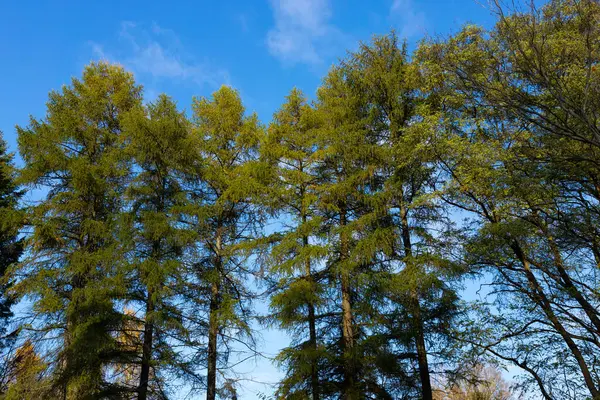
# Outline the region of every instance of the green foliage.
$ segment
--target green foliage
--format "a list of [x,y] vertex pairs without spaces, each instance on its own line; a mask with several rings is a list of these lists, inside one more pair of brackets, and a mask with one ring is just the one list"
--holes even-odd
[[258,147],[264,136],[263,128],[254,114],[247,116],[238,92],[231,88],[223,86],[213,94],[212,99],[203,98],[195,99],[193,105],[193,130],[194,150],[201,163],[199,175],[192,182],[191,192],[193,200],[188,212],[198,236],[190,288],[198,311],[208,313],[199,327],[208,334],[207,358],[209,398],[214,398],[217,392],[216,379],[217,370],[224,371],[230,366],[229,356],[239,354],[231,346],[232,342],[239,340],[247,344],[247,349],[253,351],[252,331],[251,327],[252,315],[249,302],[254,296],[249,283],[257,269],[254,265],[254,240],[259,234],[262,222],[261,212],[256,201],[264,190],[263,181],[267,173],[258,158]]
[[[380,170],[383,151],[374,132],[368,128],[373,120],[365,94],[355,83],[350,70],[341,66],[331,70],[319,90],[316,110],[319,123],[317,134],[317,153],[320,160],[317,169],[321,182],[318,188],[317,210],[323,222],[321,229],[327,244],[328,254],[324,262],[329,283],[327,309],[335,318],[327,319],[326,336],[322,339],[329,351],[325,385],[330,388],[328,393],[323,393],[324,398],[340,393],[349,398],[360,398],[369,394],[385,398],[390,396],[380,384],[374,366],[376,355],[369,352],[367,347],[369,331],[377,317],[370,313],[373,298],[369,298],[377,278],[386,268],[380,257],[391,251],[394,236],[393,229],[387,222],[385,199],[381,192]],[[341,325],[341,337],[336,330]]]
[[19,146],[24,162],[20,178],[20,184],[47,189],[43,200],[27,208],[27,223],[33,232],[25,239],[30,251],[17,270],[19,279],[14,288],[19,295],[31,298],[36,316],[33,327],[44,338],[58,337],[50,351],[57,355],[49,361],[55,373],[55,381],[68,398],[96,398],[111,386],[104,379],[102,367],[112,361],[118,346],[113,333],[118,330],[122,317],[115,309],[114,301],[124,295],[122,264],[123,247],[116,239],[127,167],[123,160],[123,145],[120,121],[126,112],[141,105],[141,88],[135,85],[132,75],[115,66],[101,63],[87,66],[81,80],[73,79],[71,86],[64,86],[61,92],[51,92],[47,106],[47,117],[40,121],[32,118],[29,128],[17,127]]
[[[8,332],[10,319],[13,315],[11,308],[14,304],[15,299],[10,290],[14,280],[10,273],[10,268],[18,262],[23,250],[23,241],[18,237],[19,231],[23,224],[22,215],[18,203],[23,193],[17,187],[15,181],[15,171],[12,161],[13,155],[7,152],[6,144],[0,131],[0,359],[4,360],[8,359],[17,338],[18,330]],[[6,361],[0,368],[0,395],[6,390],[6,380],[10,367]]]
[[294,88],[287,97],[287,101],[275,115],[269,127],[267,136],[261,148],[262,156],[271,166],[273,173],[266,198],[276,217],[290,219],[283,228],[272,235],[274,243],[269,255],[270,279],[276,280],[276,292],[271,298],[272,322],[293,334],[294,343],[279,354],[278,361],[287,368],[287,377],[280,385],[277,396],[285,398],[308,397],[317,398],[322,384],[319,371],[326,351],[320,344],[316,332],[324,325],[317,321],[317,315],[323,308],[325,289],[324,275],[318,266],[328,253],[320,231],[322,219],[317,210],[320,179],[317,169],[320,160],[317,151],[317,122],[314,108],[309,105],[301,92]]
[[596,224],[598,213],[597,167],[595,161],[598,149],[595,109],[598,99],[596,66],[600,56],[598,44],[589,38],[597,37],[600,8],[597,2],[552,1],[542,8],[509,14],[498,7],[499,21],[491,32],[470,25],[446,42],[425,44],[419,52],[420,65],[440,104],[440,161],[453,178],[448,187],[448,200],[470,214],[476,230],[466,245],[466,259],[476,271],[487,270],[495,277],[490,283],[495,288],[494,305],[476,316],[482,321],[483,333],[474,345],[498,358],[514,363],[527,372],[522,382],[525,391],[535,387],[546,398],[600,397],[597,379],[593,377],[599,348],[589,343],[600,325],[596,284],[598,233],[588,223]]
[[4,346],[4,342],[3,337],[6,332],[7,323],[9,318],[13,315],[11,310],[14,300],[9,293],[9,289],[11,285],[11,279],[7,274],[9,267],[17,262],[22,252],[22,242],[18,237],[19,230],[22,225],[22,217],[18,207],[18,203],[23,193],[17,187],[15,181],[15,171],[12,161],[13,155],[7,152],[6,144],[0,131],[0,347]]
[[[237,380],[229,372],[250,353],[256,356],[254,299],[261,284],[267,286],[271,310],[264,321],[291,334],[291,342],[274,359],[286,371],[274,397],[290,399],[434,399],[431,380],[446,382],[452,395],[464,396],[474,375],[468,368],[486,357],[519,367],[525,374],[519,383],[524,392],[538,391],[544,399],[600,398],[598,377],[600,310],[597,269],[600,264],[600,128],[597,111],[600,107],[600,7],[597,1],[553,0],[540,8],[507,11],[494,2],[498,21],[490,31],[470,24],[446,40],[426,40],[412,56],[395,33],[375,37],[330,69],[311,104],[297,88],[292,90],[265,130],[255,114],[247,114],[237,90],[223,86],[209,98],[194,98],[190,121],[165,94],[146,106],[131,74],[116,66],[102,63],[87,66],[82,77],[49,96],[46,117],[16,131],[24,165],[17,175],[4,143],[0,140],[0,338],[13,301],[28,300],[32,318],[21,326],[30,346],[18,353],[28,366],[10,379],[6,398],[167,398],[180,381],[196,391],[206,389],[208,400],[237,397]],[[459,285],[468,273],[492,287],[485,303],[463,304]],[[41,200],[20,205],[20,186],[34,193]],[[18,236],[24,222],[27,228],[22,242]]]
[[197,159],[192,149],[192,143],[189,133],[189,124],[184,114],[178,111],[175,103],[165,95],[161,95],[155,103],[133,109],[122,119],[126,147],[124,151],[130,162],[131,177],[124,195],[128,202],[126,218],[130,225],[122,243],[130,243],[127,302],[137,308],[139,302],[144,311],[143,315],[135,319],[135,325],[144,327],[144,333],[135,345],[141,358],[141,366],[137,384],[148,387],[150,398],[160,396],[164,372],[183,371],[192,372],[193,368],[183,354],[173,349],[188,343],[189,335],[177,297],[182,292],[182,284],[185,280],[184,251],[194,244],[195,232],[182,222],[185,216],[183,211],[189,203],[185,186],[186,177],[198,170]]

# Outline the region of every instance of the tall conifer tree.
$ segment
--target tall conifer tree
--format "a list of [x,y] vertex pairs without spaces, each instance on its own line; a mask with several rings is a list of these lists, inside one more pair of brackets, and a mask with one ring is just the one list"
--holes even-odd
[[[0,134],[0,279],[4,277],[9,267],[17,262],[22,252],[22,241],[17,237],[21,226],[21,219],[18,210],[18,203],[23,193],[18,190],[15,180],[15,169],[12,162],[13,155],[8,153],[6,143],[3,139],[1,131]],[[6,325],[9,319],[12,315],[11,307],[15,300],[9,295],[8,290],[10,286],[10,279],[8,276],[6,281],[0,281],[0,347],[3,342],[3,337],[6,332]]]
[[331,70],[318,93],[317,111],[320,122],[318,144],[322,159],[318,169],[324,183],[319,187],[319,209],[323,219],[323,229],[327,236],[329,255],[326,261],[330,282],[330,312],[336,312],[340,330],[338,337],[332,336],[328,345],[333,353],[329,356],[333,364],[326,367],[331,373],[329,379],[343,399],[349,400],[363,398],[369,394],[384,398],[392,397],[383,386],[372,366],[375,361],[376,353],[368,344],[369,328],[375,320],[370,316],[372,301],[370,295],[379,281],[378,277],[384,268],[380,256],[391,251],[393,243],[393,229],[386,221],[385,201],[379,190],[381,183],[378,177],[382,153],[376,137],[368,129],[371,119],[363,93],[354,86],[346,70],[338,67]]
[[287,97],[287,101],[275,115],[268,131],[267,139],[260,150],[262,154],[274,167],[274,182],[268,193],[268,198],[278,217],[285,220],[283,230],[275,232],[276,243],[271,252],[271,279],[277,279],[277,290],[271,301],[271,307],[276,324],[294,334],[294,345],[285,349],[279,354],[278,359],[287,369],[287,377],[279,386],[278,396],[286,398],[306,398],[319,399],[322,383],[319,378],[321,360],[326,349],[319,345],[320,340],[317,330],[320,325],[318,311],[324,295],[324,277],[320,267],[325,256],[325,248],[320,237],[321,219],[317,212],[316,204],[318,200],[317,192],[319,183],[315,112],[298,89],[293,89]]
[[194,196],[197,201],[196,215],[199,240],[200,260],[197,264],[199,300],[205,296],[210,299],[208,309],[207,382],[207,400],[214,400],[219,392],[217,377],[219,371],[224,374],[229,365],[228,360],[230,353],[227,346],[231,344],[233,338],[243,342],[251,339],[251,309],[247,307],[252,295],[248,282],[254,269],[249,264],[249,243],[257,237],[261,221],[261,215],[254,199],[263,189],[258,180],[258,147],[264,135],[263,130],[255,113],[247,117],[239,94],[234,89],[224,86],[213,94],[212,99],[200,98],[195,100],[193,106],[194,132],[198,154],[203,163],[202,171]]
[[9,360],[15,343],[18,330],[9,332],[8,327],[13,313],[11,309],[15,300],[13,295],[9,293],[12,283],[9,268],[18,262],[23,250],[22,241],[17,237],[22,226],[22,216],[18,208],[22,192],[18,190],[15,180],[15,169],[12,162],[12,154],[8,153],[6,144],[0,131],[0,359],[6,361],[0,367],[0,396],[4,390],[7,376],[10,372],[10,365]]
[[123,161],[121,118],[123,114],[141,104],[141,88],[134,83],[133,76],[117,66],[100,63],[86,66],[82,79],[73,79],[71,85],[50,93],[46,117],[42,120],[32,119],[28,128],[18,127],[18,141],[24,164],[21,174],[22,183],[32,188],[46,189],[42,200],[29,207],[27,218],[32,231],[27,240],[29,251],[18,272],[20,279],[14,288],[23,296],[30,296],[34,301],[33,310],[37,316],[33,327],[46,339],[57,338],[47,354],[54,373],[56,391],[65,399],[91,399],[109,395],[115,388],[105,379],[104,367],[113,362],[119,351],[116,335],[122,321],[121,314],[115,310],[115,302],[124,292],[121,273],[122,249],[116,234],[123,194],[123,181],[126,171]]
[[131,301],[143,304],[143,316],[139,322],[144,327],[140,345],[141,359],[139,370],[138,400],[161,397],[165,385],[163,373],[171,369],[189,371],[193,369],[184,361],[184,357],[175,349],[188,342],[183,312],[176,299],[183,279],[184,250],[193,243],[194,233],[188,226],[182,224],[182,211],[188,202],[184,184],[187,171],[193,171],[197,162],[189,138],[189,124],[184,114],[178,111],[174,102],[165,95],[160,95],[156,102],[142,108],[136,108],[125,117],[123,125],[127,143],[127,154],[131,160],[132,179],[126,191],[131,215],[132,273]]
[[[394,253],[390,260],[393,266],[381,296],[389,301],[383,325],[384,335],[391,339],[390,348],[396,348],[398,352],[415,354],[420,392],[422,399],[432,399],[430,357],[444,367],[438,369],[450,372],[453,345],[451,338],[455,333],[450,329],[458,311],[458,297],[452,287],[459,275],[451,256],[455,232],[438,196],[433,193],[443,185],[442,176],[436,169],[433,149],[435,145],[430,131],[433,126],[427,104],[418,84],[417,71],[408,58],[405,44],[401,44],[397,35],[393,32],[387,35],[374,37],[371,43],[361,45],[358,51],[351,54],[344,64],[354,84],[365,96],[373,121],[370,127],[385,153],[380,171],[390,222],[394,225],[396,242]],[[410,364],[406,364],[402,373],[410,376],[405,382],[411,391]]]

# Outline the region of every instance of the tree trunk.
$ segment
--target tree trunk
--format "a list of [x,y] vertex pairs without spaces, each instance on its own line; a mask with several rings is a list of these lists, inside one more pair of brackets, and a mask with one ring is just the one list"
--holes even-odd
[[553,237],[548,231],[546,226],[542,226],[543,231],[547,238],[554,260],[554,264],[562,281],[562,285],[567,289],[567,293],[571,294],[580,305],[590,320],[596,330],[595,334],[600,334],[600,320],[597,309],[592,304],[588,302],[584,295],[579,290],[572,281],[565,265],[559,249]]
[[146,319],[144,325],[144,337],[142,351],[142,359],[139,384],[138,389],[138,400],[146,400],[147,398],[150,373],[150,364],[152,356],[153,342],[153,334],[154,328],[152,320],[151,322],[152,314],[154,312],[153,291],[148,289],[146,304]]
[[217,351],[217,346],[219,327],[218,316],[220,305],[220,288],[219,284],[221,271],[221,255],[222,246],[220,228],[216,238],[214,267],[216,272],[215,280],[212,284],[211,291],[209,325],[208,356],[207,379],[207,400],[215,400],[216,395]]
[[423,324],[421,317],[421,312],[419,298],[417,293],[415,290],[411,295],[413,298],[413,303],[414,311],[413,316],[416,329],[415,330],[416,337],[415,337],[420,379],[422,390],[422,400],[432,400],[433,397],[430,379],[424,333]]
[[[154,286],[148,284],[147,289],[147,293],[145,319],[144,326],[144,338],[142,348],[142,360],[140,374],[140,380],[138,390],[138,400],[146,400],[148,396],[148,389],[150,378],[150,366],[152,359],[153,348],[154,330],[153,314],[155,310],[154,295]],[[152,258],[157,259],[159,258],[160,250],[160,241],[156,241],[152,243]],[[161,201],[161,209],[163,209]]]
[[316,357],[317,349],[317,338],[316,333],[315,314],[315,310],[314,306],[311,302],[308,306],[309,321],[310,347],[313,352],[313,356],[311,360],[311,378],[312,400],[319,400],[319,390],[318,367],[318,361]]
[[[413,318],[417,355],[423,400],[432,400],[433,397],[427,357],[427,351],[425,341],[423,323],[421,316],[421,312],[419,294],[417,288],[413,288],[411,291]],[[410,235],[410,229],[408,221],[408,211],[403,204],[400,208],[401,226],[401,234],[403,243],[404,253],[407,263],[407,267],[412,266],[414,267],[412,257],[412,247]]]
[[[346,265],[342,265],[340,276],[341,280],[342,310],[342,336],[344,348],[344,379],[343,400],[353,400],[356,398],[355,377],[356,373],[355,368],[353,318],[352,314],[350,278]],[[340,262],[345,263],[348,259],[349,244],[346,232],[340,232]],[[341,207],[340,216],[340,226],[344,230],[347,223],[345,207]]]
[[[308,302],[308,313],[309,335],[309,341],[311,350],[313,353],[311,360],[311,384],[312,400],[318,400],[319,398],[318,362],[316,357],[317,347],[316,325],[315,314],[315,308],[312,300]],[[312,279],[311,264],[309,259],[305,259],[305,271],[306,277],[311,283],[313,283]],[[303,236],[303,246],[308,247],[308,236]],[[307,218],[303,215],[303,223]]]
[[600,399],[600,391],[596,386],[586,362],[579,348],[571,335],[566,329],[555,314],[550,302],[534,274],[522,248],[517,241],[512,241],[511,248],[523,266],[528,283],[532,290],[535,299],[544,312],[546,316],[563,339],[576,360],[582,373],[586,385],[594,400]]

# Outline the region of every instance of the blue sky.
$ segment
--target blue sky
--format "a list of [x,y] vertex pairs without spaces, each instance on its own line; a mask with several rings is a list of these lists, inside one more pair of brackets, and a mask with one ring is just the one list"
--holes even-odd
[[239,89],[248,110],[257,112],[266,124],[289,90],[296,85],[311,97],[329,66],[361,40],[368,40],[372,34],[386,33],[393,28],[413,44],[426,35],[446,35],[467,22],[489,24],[492,19],[488,10],[477,0],[424,1],[414,0],[299,0],[197,1],[109,0],[102,1],[32,0],[5,0],[0,3],[0,105],[0,127],[13,150],[15,142],[14,124],[27,124],[29,115],[43,116],[48,92],[70,81],[71,76],[79,76],[84,65],[93,60],[104,59],[120,63],[132,71],[146,90],[146,98],[151,99],[163,91],[175,98],[181,108],[189,109],[192,96],[207,96],[222,84],[230,84]]
[[[232,85],[240,91],[248,111],[256,111],[265,125],[291,88],[297,86],[311,98],[328,68],[338,59],[374,34],[382,34],[394,29],[413,46],[424,36],[446,36],[468,22],[489,26],[494,21],[483,0],[420,1],[416,0],[306,0],[188,1],[121,0],[89,1],[4,0],[0,2],[0,128],[12,151],[16,151],[15,124],[26,125],[30,115],[43,118],[48,92],[68,83],[73,76],[79,76],[85,64],[100,59],[118,62],[134,73],[138,82],[144,85],[146,99],[151,100],[163,91],[173,97],[182,109],[189,110],[192,96],[208,96],[222,84]],[[258,381],[274,381],[277,377],[276,368],[262,360],[256,365],[245,364],[242,369]],[[265,331],[263,351],[272,354],[287,341],[281,332]],[[254,399],[257,390],[269,393],[268,387],[248,383],[249,389],[242,394],[241,399]]]

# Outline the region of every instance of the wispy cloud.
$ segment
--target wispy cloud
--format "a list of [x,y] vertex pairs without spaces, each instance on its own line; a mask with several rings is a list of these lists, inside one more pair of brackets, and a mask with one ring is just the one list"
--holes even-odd
[[411,0],[394,0],[390,9],[390,17],[395,23],[399,25],[400,31],[400,36],[404,38],[411,38],[426,33],[427,21],[425,14],[417,9]]
[[200,86],[216,87],[229,83],[229,76],[227,71],[216,67],[208,60],[199,61],[187,52],[175,32],[170,29],[166,29],[154,24],[148,28],[133,22],[126,21],[122,23],[119,35],[119,46],[111,47],[110,51],[106,51],[104,46],[98,43],[90,42],[94,56],[98,58],[120,63],[133,71],[136,75],[157,80],[175,80],[193,82]]
[[241,31],[245,33],[249,32],[249,18],[247,14],[243,13],[239,13],[234,15],[234,20],[236,24],[240,27]]
[[294,64],[298,63],[315,64],[323,63],[324,57],[330,54],[333,48],[343,40],[344,34],[330,23],[332,12],[329,0],[271,0],[274,15],[275,25],[268,33],[266,41],[270,53],[285,63]]

